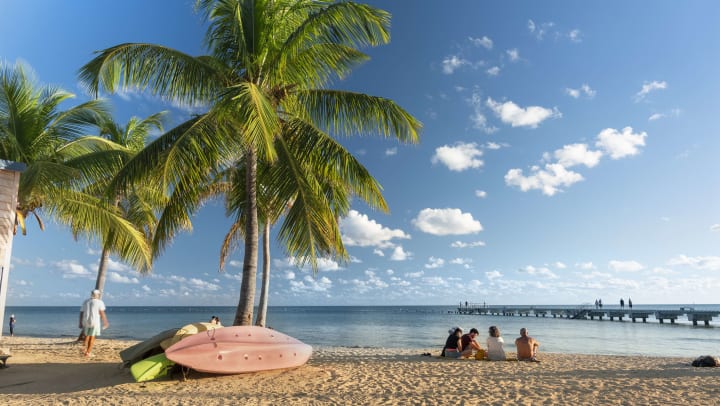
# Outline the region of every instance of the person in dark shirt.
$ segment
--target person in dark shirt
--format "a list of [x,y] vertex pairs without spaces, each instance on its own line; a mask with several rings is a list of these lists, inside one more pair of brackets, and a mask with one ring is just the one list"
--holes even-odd
[[462,351],[461,356],[464,357],[470,357],[474,355],[474,352],[478,351],[482,349],[475,339],[479,334],[478,330],[475,328],[471,328],[469,333],[462,335],[461,340]]
[[461,355],[462,347],[461,343],[462,329],[459,327],[454,327],[449,330],[450,335],[448,337],[441,353],[441,356],[446,357],[457,358]]

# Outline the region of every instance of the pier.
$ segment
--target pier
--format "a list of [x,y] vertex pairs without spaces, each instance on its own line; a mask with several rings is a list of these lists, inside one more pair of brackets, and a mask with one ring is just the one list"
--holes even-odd
[[595,320],[602,321],[605,317],[611,321],[616,319],[621,322],[627,319],[633,322],[640,320],[645,324],[650,317],[656,319],[661,325],[668,319],[672,325],[682,316],[695,327],[701,322],[708,327],[715,317],[720,317],[720,311],[710,310],[698,310],[682,307],[678,310],[652,309],[620,309],[616,308],[606,309],[598,308],[588,305],[572,307],[555,306],[551,307],[521,306],[496,306],[467,302],[457,308],[456,314],[475,315],[533,317],[548,317],[587,320]]

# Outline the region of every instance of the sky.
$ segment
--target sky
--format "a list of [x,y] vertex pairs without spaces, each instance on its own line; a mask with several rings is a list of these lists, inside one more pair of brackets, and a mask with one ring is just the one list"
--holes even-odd
[[[635,304],[716,303],[720,284],[719,93],[720,3],[713,1],[452,1],[415,0],[370,2],[392,14],[391,43],[365,50],[371,59],[331,87],[391,98],[424,123],[419,145],[407,145],[371,135],[340,140],[382,184],[390,213],[376,212],[357,200],[340,225],[351,260],[345,263],[322,258],[318,272],[296,266],[280,244],[273,244],[269,305],[450,305],[465,301],[492,304],[584,304],[599,298],[608,306],[630,296]],[[77,94],[74,105],[90,98],[77,81],[77,70],[93,57],[93,52],[125,42],[148,42],[172,47],[192,55],[203,55],[204,23],[189,0],[109,1],[0,0],[0,61],[30,65],[40,84],[51,84]],[[113,258],[103,296],[107,305],[238,305],[243,249],[237,250],[223,273],[218,271],[219,246],[230,225],[220,201],[210,201],[193,218],[193,231],[180,235],[155,263],[151,275],[142,275]],[[96,241],[79,240],[49,219],[45,232],[29,223],[28,235],[14,238],[7,305],[78,305],[94,286],[100,249]],[[112,102],[117,122],[169,110],[168,129],[197,112],[136,91],[104,96]]]

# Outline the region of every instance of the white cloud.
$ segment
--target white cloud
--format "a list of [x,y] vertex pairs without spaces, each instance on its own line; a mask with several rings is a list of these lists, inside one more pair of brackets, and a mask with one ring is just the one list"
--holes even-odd
[[608,128],[601,131],[597,137],[596,146],[602,148],[613,159],[619,159],[628,156],[639,154],[639,147],[645,146],[645,139],[647,135],[645,132],[637,133],[633,133],[632,127],[625,127],[621,132],[612,128]]
[[506,147],[509,145],[505,144],[502,144],[490,141],[491,142],[487,142],[484,146],[484,148],[492,150],[498,150],[502,148],[502,147]]
[[482,241],[478,241],[467,243],[459,241],[454,241],[456,242],[451,243],[451,247],[456,248],[464,248],[481,247],[487,245]]
[[453,55],[445,58],[442,62],[442,67],[443,73],[448,74],[453,74],[455,70],[456,70],[465,65],[471,64],[470,62],[455,55]]
[[493,45],[493,41],[488,37],[486,36],[481,37],[483,38],[477,38],[469,37],[469,39],[473,44],[477,46],[481,46],[487,49],[492,49]]
[[376,256],[384,257],[385,255],[383,251],[377,248],[373,250],[373,254],[378,255]]
[[133,278],[123,275],[118,274],[120,273],[114,272],[109,272],[108,275],[108,280],[115,283],[130,284],[139,284],[139,282],[138,278],[132,277]]
[[229,266],[238,268],[242,268],[244,262],[236,260],[232,260],[228,262],[228,264]]
[[475,196],[481,199],[483,199],[487,197],[487,192],[482,190],[476,190],[475,192]]
[[554,156],[557,160],[557,163],[567,168],[581,164],[591,168],[598,164],[603,154],[601,151],[594,151],[588,150],[587,144],[574,144],[566,145],[561,149],[559,149],[554,152]]
[[294,280],[296,276],[295,272],[291,271],[286,271],[285,274],[285,279],[288,280]]
[[565,92],[572,97],[577,99],[584,94],[587,98],[592,99],[596,95],[596,91],[592,89],[589,85],[583,84],[581,87],[576,89],[572,88],[565,88]]
[[393,252],[390,257],[390,260],[395,261],[404,261],[410,259],[412,255],[412,253],[404,251],[403,247],[401,246],[396,246],[393,250]]
[[579,98],[581,93],[579,89],[567,88],[565,90],[566,94],[567,94],[574,98]]
[[528,20],[528,25],[527,25],[529,32],[539,40],[542,40],[549,30],[553,28],[555,24],[552,22],[539,23],[539,25],[532,20]]
[[530,275],[546,277],[552,279],[558,278],[556,274],[546,267],[542,267],[538,268],[531,265],[526,266],[526,267],[519,270],[520,272],[527,273]]
[[308,275],[301,281],[290,281],[290,290],[297,293],[310,292],[325,292],[329,291],[332,286],[332,282],[329,278],[325,277],[316,280]]
[[582,42],[582,36],[581,31],[577,29],[572,29],[568,34],[569,39],[573,42],[577,43]]
[[399,229],[392,229],[385,227],[373,220],[370,220],[367,215],[351,210],[348,215],[340,220],[340,227],[343,243],[348,246],[374,246],[380,248],[387,248],[393,246],[392,239],[408,239],[411,237]]
[[473,262],[472,259],[458,258],[453,258],[450,262],[451,264],[460,265],[465,265],[466,267]]
[[575,264],[575,268],[576,267],[580,269],[588,271],[596,268],[594,264],[591,262],[579,262]]
[[419,272],[405,273],[404,275],[405,277],[410,278],[419,278],[423,276],[425,272],[421,271],[417,271]]
[[567,170],[562,164],[547,164],[543,170],[536,166],[531,168],[532,175],[524,176],[522,169],[515,168],[508,171],[504,177],[505,181],[508,186],[515,186],[524,192],[530,190],[541,190],[544,195],[552,196],[563,189],[560,187],[568,187],[584,179],[579,173]]
[[492,270],[494,271],[485,272],[487,279],[492,280],[500,278],[504,275],[498,271],[496,270]]
[[132,272],[133,270],[131,267],[121,262],[113,260],[110,256],[106,262],[107,270],[117,271],[124,272]]
[[79,278],[79,277],[86,278],[91,278],[96,276],[96,273],[90,271],[84,266],[78,263],[74,260],[63,260],[55,263],[55,267],[63,273],[62,277],[66,279]]
[[428,269],[432,269],[441,268],[444,264],[445,263],[444,259],[440,258],[431,257],[428,259],[428,263],[427,263],[423,266]]
[[645,267],[637,261],[626,261],[610,260],[608,266],[610,269],[616,272],[636,272],[644,269]]
[[482,231],[483,227],[479,221],[473,219],[473,216],[469,213],[464,213],[459,209],[448,208],[444,209],[435,209],[427,208],[420,211],[417,216],[412,222],[417,228],[426,233],[436,235],[458,235],[476,233]]
[[486,104],[504,123],[509,124],[513,127],[525,127],[536,128],[540,123],[549,118],[559,118],[563,116],[556,108],[550,109],[538,106],[531,106],[524,108],[521,107],[511,101],[508,101],[503,103],[495,102],[492,98],[488,98]]
[[491,76],[495,76],[499,75],[501,68],[497,66],[494,66],[486,70],[486,73]]
[[710,226],[710,230],[715,232],[720,231],[720,224],[714,224]]
[[562,262],[558,261],[554,263],[555,267],[559,269],[565,269],[568,267]]
[[397,154],[397,147],[393,147],[385,150],[385,155],[388,156],[393,156]]
[[519,51],[515,48],[513,49],[506,50],[506,54],[507,54],[511,62],[514,62],[520,60]]
[[645,82],[640,90],[635,96],[636,103],[642,100],[651,92],[657,90],[662,90],[667,88],[667,82],[663,81],[653,81],[651,82]]
[[720,257],[716,256],[707,256],[689,257],[685,255],[678,255],[670,260],[667,265],[676,266],[689,266],[696,269],[703,270],[716,271],[720,270]]
[[445,145],[436,149],[431,161],[434,164],[441,163],[448,167],[451,171],[463,171],[472,168],[479,168],[483,166],[484,162],[479,158],[483,155],[483,151],[474,143],[464,143],[460,142],[452,146]]
[[482,130],[486,133],[491,134],[497,131],[497,128],[493,126],[489,126],[487,123],[487,119],[483,112],[483,103],[481,94],[475,90],[469,100],[470,105],[473,107],[473,114],[470,118],[473,124],[473,128]]
[[654,121],[665,118],[672,117],[678,117],[681,113],[680,109],[675,108],[677,109],[673,109],[666,113],[655,113],[651,115],[648,119],[648,121]]

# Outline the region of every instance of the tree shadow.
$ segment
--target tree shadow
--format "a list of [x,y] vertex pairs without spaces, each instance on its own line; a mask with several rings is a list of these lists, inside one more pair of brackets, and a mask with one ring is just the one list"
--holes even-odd
[[0,370],[0,393],[9,394],[53,394],[68,393],[101,388],[122,384],[134,382],[129,370],[122,368],[121,364],[108,362],[95,362],[91,360],[86,363],[43,363],[9,364],[7,368]]

